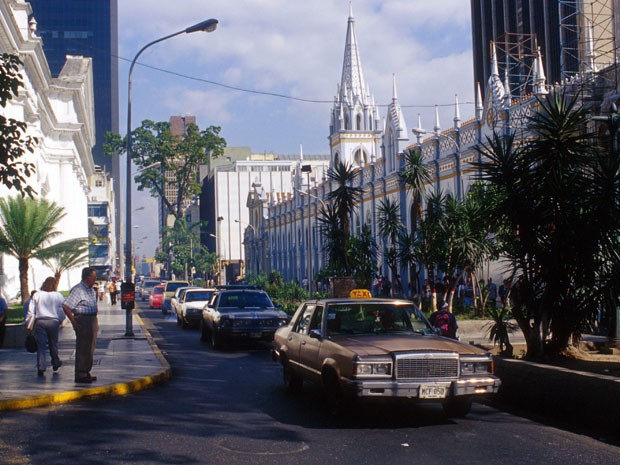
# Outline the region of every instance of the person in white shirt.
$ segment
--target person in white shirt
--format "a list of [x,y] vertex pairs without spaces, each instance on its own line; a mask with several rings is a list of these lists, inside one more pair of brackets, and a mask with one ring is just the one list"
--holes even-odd
[[46,368],[46,349],[49,345],[49,350],[51,358],[52,367],[55,372],[62,366],[62,362],[59,357],[58,352],[58,338],[60,325],[66,316],[63,308],[64,298],[61,293],[55,291],[56,287],[56,281],[54,277],[47,277],[43,283],[40,290],[31,299],[26,320],[26,327],[32,330],[36,338],[38,347],[37,354],[37,375],[40,377],[44,376]]

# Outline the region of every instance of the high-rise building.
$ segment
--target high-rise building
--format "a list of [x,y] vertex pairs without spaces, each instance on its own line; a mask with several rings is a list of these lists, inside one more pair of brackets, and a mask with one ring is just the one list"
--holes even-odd
[[118,41],[117,0],[29,0],[33,11],[33,16],[37,23],[37,34],[43,39],[43,47],[53,76],[57,77],[65,61],[66,55],[79,55],[93,58],[93,67],[96,142],[93,152],[93,157],[97,165],[105,166],[107,171],[113,173],[112,164],[113,159],[104,155],[102,145],[107,131],[119,132],[118,115]]
[[513,95],[524,94],[532,90],[525,86],[522,92],[513,90],[527,80],[533,62],[540,48],[548,83],[556,83],[585,71],[592,65],[600,69],[615,61],[614,10],[620,2],[616,0],[593,0],[586,2],[582,0],[471,0],[474,71],[474,82],[484,85],[490,77],[493,49],[491,42],[496,43],[497,63],[506,68],[513,91]]

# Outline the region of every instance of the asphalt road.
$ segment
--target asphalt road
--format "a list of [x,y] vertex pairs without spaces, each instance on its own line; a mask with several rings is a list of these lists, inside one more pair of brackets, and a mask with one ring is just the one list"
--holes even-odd
[[271,360],[267,346],[247,346],[217,353],[200,341],[198,330],[180,330],[173,319],[165,320],[159,311],[145,310],[143,315],[173,368],[173,379],[166,384],[122,398],[109,398],[0,414],[0,464],[224,464],[228,465],[291,464],[432,464],[602,464],[620,463],[620,448],[596,439],[537,422],[496,409],[486,404],[475,404],[471,414],[464,419],[447,420],[439,406],[385,405],[361,405],[346,419],[332,418],[324,407],[323,394],[318,388],[307,386],[298,398],[288,394],[283,387],[280,367]]

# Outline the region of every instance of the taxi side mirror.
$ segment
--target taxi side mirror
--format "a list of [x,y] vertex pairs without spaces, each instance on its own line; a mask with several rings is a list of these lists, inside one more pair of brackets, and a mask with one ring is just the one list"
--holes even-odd
[[322,338],[322,333],[320,329],[311,329],[309,333],[310,338],[321,340]]

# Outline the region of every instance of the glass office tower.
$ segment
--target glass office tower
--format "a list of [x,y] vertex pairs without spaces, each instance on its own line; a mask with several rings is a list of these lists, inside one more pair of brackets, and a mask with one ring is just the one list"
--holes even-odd
[[118,132],[118,39],[117,0],[29,0],[33,10],[33,15],[37,23],[37,33],[43,40],[43,47],[53,76],[57,77],[65,61],[65,55],[79,55],[93,58],[93,72],[96,128],[96,144],[93,150],[93,158],[97,165],[105,166],[106,171],[115,174],[112,168],[112,158],[104,156],[102,149],[105,133],[109,131]]

